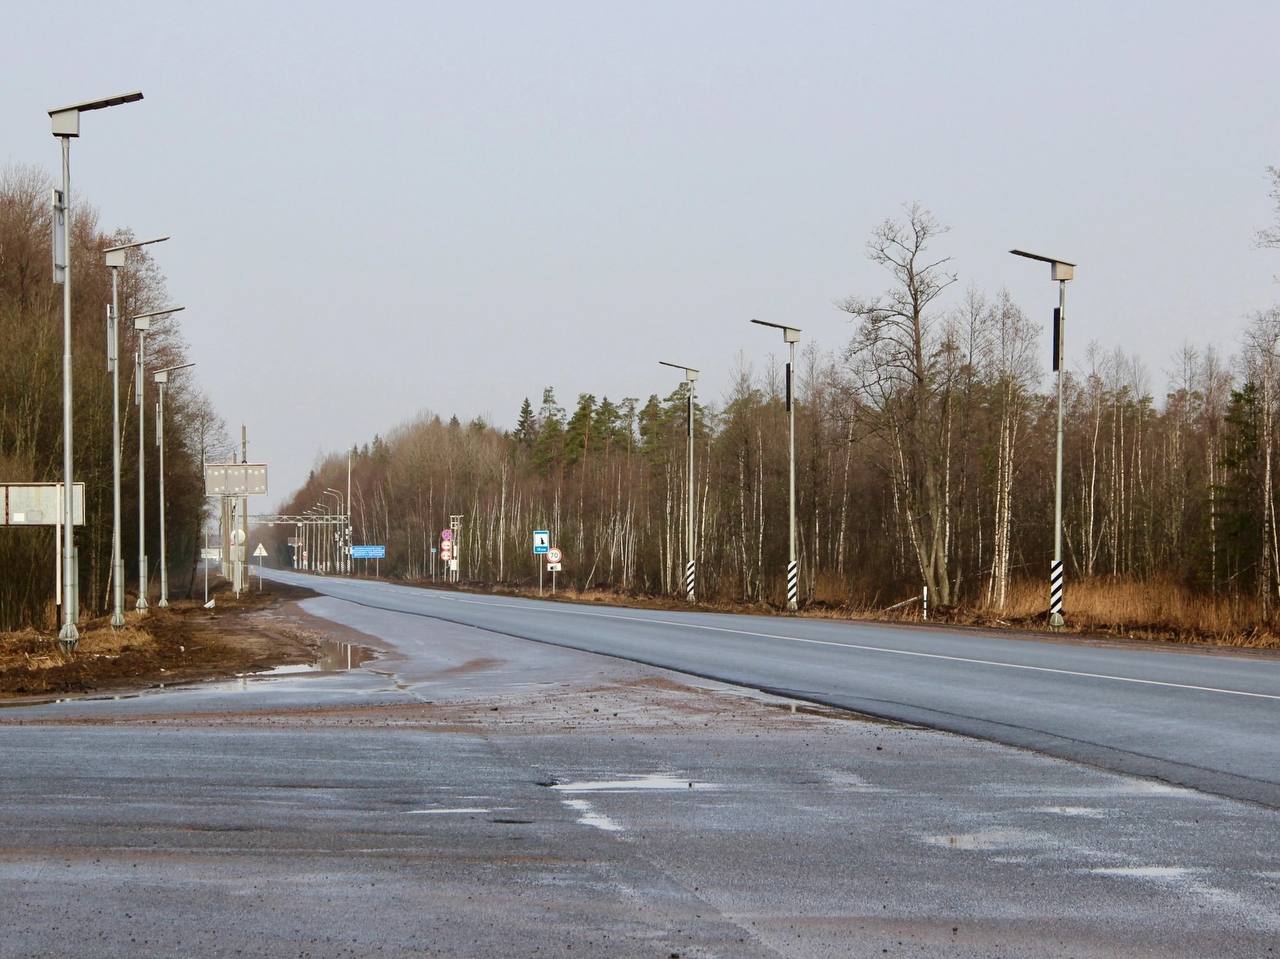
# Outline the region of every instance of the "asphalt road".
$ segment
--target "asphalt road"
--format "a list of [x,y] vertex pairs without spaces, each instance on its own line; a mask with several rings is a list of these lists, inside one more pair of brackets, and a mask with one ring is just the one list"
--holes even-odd
[[1264,656],[1006,637],[975,631],[895,626],[801,618],[641,610],[480,595],[268,570],[264,575],[367,607],[413,614],[529,640],[595,652],[899,720],[969,735],[1280,808],[1280,659]]
[[[343,671],[281,671],[230,681],[0,709],[0,959],[12,957],[415,957],[607,956],[622,959],[884,959],[885,955],[937,959],[1267,956],[1280,940],[1280,840],[1275,809],[921,727],[876,722],[609,656],[528,641],[427,616],[316,596],[278,613],[314,634],[378,649],[377,658]],[[444,606],[449,598],[407,596]]]

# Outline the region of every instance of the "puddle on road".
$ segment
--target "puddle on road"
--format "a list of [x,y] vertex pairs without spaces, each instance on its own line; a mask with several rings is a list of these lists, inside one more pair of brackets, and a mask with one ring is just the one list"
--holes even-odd
[[1109,817],[1107,810],[1094,807],[1082,806],[1050,806],[1036,807],[1032,811],[1042,813],[1070,817],[1092,818],[1096,819]]
[[326,640],[320,642],[316,648],[315,659],[310,663],[287,664],[269,669],[246,674],[250,678],[258,678],[293,675],[317,672],[341,672],[355,669],[376,658],[375,651],[367,647],[354,644]]
[[588,801],[576,799],[561,799],[562,803],[579,814],[576,823],[586,825],[608,832],[622,831],[622,827],[619,823],[607,816],[596,811]]
[[959,850],[997,850],[1039,848],[1045,846],[1047,837],[1029,831],[1014,829],[991,829],[969,833],[930,835],[919,837],[928,845]]
[[557,783],[550,786],[555,790],[568,793],[595,792],[611,792],[615,793],[653,790],[662,791],[715,790],[722,788],[718,783],[702,782],[668,774],[657,773],[645,775],[632,775],[622,779]]
[[1129,878],[1162,880],[1176,880],[1184,878],[1194,871],[1186,867],[1166,866],[1135,866],[1133,867],[1099,867],[1088,870],[1093,874],[1098,875]]

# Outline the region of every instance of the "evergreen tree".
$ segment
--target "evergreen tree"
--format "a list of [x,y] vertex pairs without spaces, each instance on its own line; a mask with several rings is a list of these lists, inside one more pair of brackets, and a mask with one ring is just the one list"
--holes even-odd
[[579,395],[577,406],[566,427],[565,440],[565,460],[570,465],[577,463],[591,450],[593,441],[592,430],[595,411],[595,398],[593,394],[584,393]]
[[532,406],[529,398],[525,397],[521,407],[517,423],[513,436],[521,446],[527,448],[531,446],[537,434],[537,426]]
[[544,391],[538,419],[538,432],[534,447],[534,462],[541,469],[545,470],[560,464],[563,453],[564,439],[564,410],[557,404],[553,387],[546,387]]

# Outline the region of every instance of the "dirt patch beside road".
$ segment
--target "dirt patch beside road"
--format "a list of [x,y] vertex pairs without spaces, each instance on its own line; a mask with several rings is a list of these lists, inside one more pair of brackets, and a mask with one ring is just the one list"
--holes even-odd
[[0,695],[39,696],[88,693],[103,690],[126,690],[232,676],[286,664],[313,662],[318,637],[293,618],[279,615],[281,608],[313,594],[308,590],[278,584],[263,592],[247,592],[238,600],[225,588],[215,592],[216,607],[206,610],[199,602],[175,601],[167,609],[153,608],[146,614],[129,611],[125,626],[113,630],[105,617],[86,622],[75,654],[65,655],[51,636],[30,631],[0,634]]

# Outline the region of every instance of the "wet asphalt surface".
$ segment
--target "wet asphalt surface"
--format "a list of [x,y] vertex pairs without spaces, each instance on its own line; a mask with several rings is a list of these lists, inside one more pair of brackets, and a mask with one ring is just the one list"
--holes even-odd
[[1007,637],[989,633],[828,620],[625,609],[459,593],[268,570],[268,575],[372,608],[396,610],[549,643],[605,653],[903,721],[958,732],[1280,808],[1280,656],[1164,649],[1148,645],[1108,646]]
[[305,601],[306,611],[364,633],[383,655],[350,672],[271,676],[134,697],[0,709],[0,956],[886,956],[1267,956],[1280,948],[1280,840],[1276,809],[944,732],[798,711],[782,700],[614,658],[549,646],[437,619],[324,598]]

